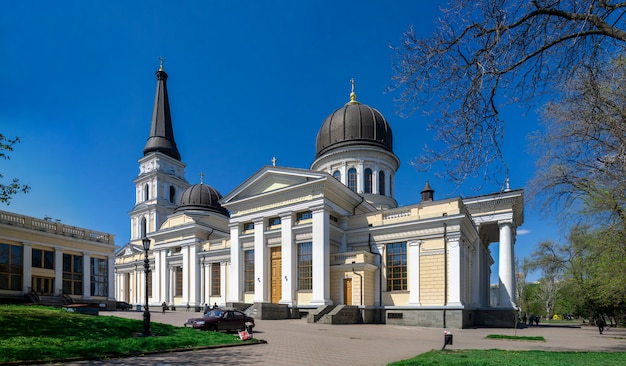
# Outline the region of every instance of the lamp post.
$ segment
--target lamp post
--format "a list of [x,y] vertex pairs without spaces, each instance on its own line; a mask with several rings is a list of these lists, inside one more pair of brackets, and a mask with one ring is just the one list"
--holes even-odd
[[148,301],[148,284],[149,266],[149,262],[148,253],[150,246],[150,239],[146,237],[142,237],[142,243],[145,254],[144,264],[145,278],[145,303],[143,317],[143,329],[142,336],[151,336],[150,323],[150,315]]

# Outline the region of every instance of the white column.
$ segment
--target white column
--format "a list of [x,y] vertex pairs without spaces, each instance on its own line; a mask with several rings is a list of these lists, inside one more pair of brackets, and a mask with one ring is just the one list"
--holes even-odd
[[364,191],[364,162],[363,160],[359,160],[357,166],[357,193],[362,194]]
[[91,298],[91,285],[90,287],[91,281],[90,260],[91,256],[87,253],[83,253],[83,297],[84,299]]
[[[224,293],[226,290],[226,286],[227,282],[226,278],[227,268],[227,263],[226,261],[222,261],[221,263],[220,261],[220,297],[223,299],[227,298],[226,297],[226,293]],[[224,305],[226,304],[221,304]]]
[[409,249],[409,271],[408,275],[409,283],[409,304],[416,306],[421,306],[420,299],[420,249],[421,241],[413,241],[408,243]]
[[167,286],[167,301],[168,305],[170,305],[174,304],[174,297],[175,292],[174,292],[176,276],[175,278],[175,270],[173,266],[168,266],[166,271],[168,275],[167,282],[166,280]]
[[54,290],[54,294],[57,295],[62,291],[63,287],[63,252],[61,249],[55,248],[55,271]]
[[294,247],[292,225],[292,215],[290,211],[289,213],[281,214],[281,252],[282,257],[281,261],[282,271],[281,277],[282,285],[282,291],[280,303],[282,304],[293,305],[294,301],[295,285],[297,278],[293,275],[296,273],[294,263]]
[[311,305],[329,305],[333,303],[330,297],[330,250],[329,219],[328,214],[323,206],[316,208],[312,208],[313,213],[312,228],[313,233],[312,250],[313,274],[313,287]]
[[[108,256],[107,259],[108,263],[107,267],[108,271],[107,279],[108,293],[107,299],[112,301],[116,299],[115,273],[114,268],[115,270],[115,260],[114,256]],[[129,299],[124,299],[127,301]]]
[[462,265],[461,260],[462,256],[461,254],[462,246],[458,238],[451,238],[448,243],[448,271],[449,275],[448,282],[448,303],[443,305],[454,306],[462,306],[461,297],[461,267]]
[[231,242],[230,255],[231,262],[229,284],[229,288],[227,294],[227,302],[240,302],[242,299],[242,275],[244,270],[242,258],[241,245],[239,238],[239,226],[237,223],[230,226],[230,238]]
[[263,219],[254,221],[254,253],[255,281],[254,302],[264,302],[266,297],[265,294],[269,292],[269,285],[271,281],[265,281],[267,267],[265,258],[266,258],[265,251],[264,230]]
[[188,256],[188,260],[186,263],[188,267],[185,272],[188,276],[188,286],[184,287],[188,290],[187,302],[193,307],[199,304],[198,293],[199,295],[199,284],[198,277],[199,273],[198,266],[197,250],[197,246],[194,242],[194,245],[189,246]]
[[515,286],[514,263],[513,233],[511,221],[500,221],[499,226],[500,229],[499,236],[499,298],[498,307],[509,308],[515,307]]
[[481,260],[482,255],[481,254],[482,246],[479,240],[476,240],[473,245],[472,254],[471,270],[472,276],[472,280],[471,284],[470,289],[472,296],[471,302],[473,307],[481,307],[481,290],[485,284],[481,283],[482,278],[481,274],[483,270],[483,264]]
[[372,171],[372,193],[375,194],[379,194],[379,186],[378,188],[379,182],[379,177],[378,179],[379,173],[379,167],[378,163],[375,163],[373,168]]
[[[23,245],[23,282],[23,293],[25,294],[29,293],[29,289],[32,285],[32,244],[24,242]],[[54,288],[53,290],[53,294],[57,294]]]

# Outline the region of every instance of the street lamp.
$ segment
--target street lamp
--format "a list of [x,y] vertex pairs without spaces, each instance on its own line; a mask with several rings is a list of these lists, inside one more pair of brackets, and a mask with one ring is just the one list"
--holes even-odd
[[149,267],[149,263],[148,252],[150,248],[150,239],[146,237],[142,237],[142,243],[145,254],[144,264],[145,278],[145,303],[143,317],[143,329],[142,336],[151,336],[150,323],[150,315],[148,301],[148,283]]

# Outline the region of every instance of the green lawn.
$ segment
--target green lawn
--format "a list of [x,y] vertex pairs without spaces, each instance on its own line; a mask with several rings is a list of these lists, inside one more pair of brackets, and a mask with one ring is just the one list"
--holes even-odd
[[242,343],[236,334],[230,334],[198,331],[190,328],[178,327],[160,323],[151,322],[152,337],[141,337],[144,321],[107,316],[86,315],[67,312],[61,309],[36,306],[0,305],[0,363],[4,362],[34,360],[54,360],[78,357],[97,358],[106,358],[140,354],[153,351],[186,348],[196,348],[216,345]]
[[596,366],[604,366],[609,365],[613,366],[626,365],[626,353],[622,352],[557,352],[535,351],[508,351],[491,349],[493,350],[453,350],[431,351],[407,360],[391,363],[390,366],[407,366],[411,365],[428,366],[440,365],[463,366],[559,366]]

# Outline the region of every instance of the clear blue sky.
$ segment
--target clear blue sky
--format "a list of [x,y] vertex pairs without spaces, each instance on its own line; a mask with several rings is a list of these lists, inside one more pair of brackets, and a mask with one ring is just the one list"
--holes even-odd
[[[0,209],[42,218],[47,215],[66,224],[112,233],[119,247],[130,239],[130,221],[128,213],[134,206],[134,179],[139,173],[138,163],[149,132],[160,55],[164,57],[175,137],[183,162],[187,163],[186,176],[190,184],[198,183],[200,173],[205,172],[205,182],[225,195],[276,156],[280,166],[308,168],[315,157],[315,136],[326,116],[349,100],[350,78],[356,79],[357,100],[383,112],[394,130],[394,150],[402,163],[396,177],[396,199],[401,206],[418,202],[425,182],[429,180],[437,199],[460,195],[469,196],[501,190],[491,185],[477,192],[472,181],[457,190],[450,183],[417,171],[408,164],[433,137],[425,128],[429,118],[419,114],[406,119],[396,116],[395,94],[384,92],[391,83],[392,45],[399,45],[403,32],[412,24],[420,35],[428,36],[435,30],[433,21],[439,16],[438,2],[398,1],[125,1],[5,1],[0,8],[0,133],[21,139],[9,161],[0,161],[4,184],[14,176],[32,187],[31,193],[15,195],[10,205]],[[523,111],[509,110],[505,155],[510,165],[511,189],[524,188],[534,171],[533,158],[526,153],[524,136],[536,126],[536,117],[522,116]],[[526,222],[518,231],[516,253],[519,258],[529,254],[537,242],[547,239],[560,240],[556,226],[532,208],[526,207]],[[497,248],[492,246],[492,254],[497,261]]]

